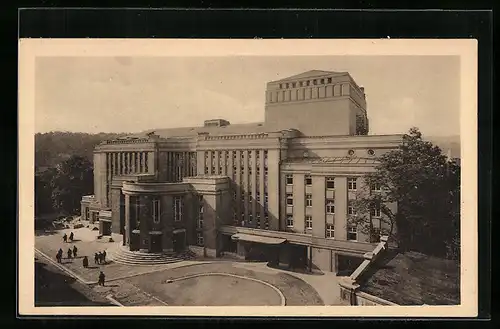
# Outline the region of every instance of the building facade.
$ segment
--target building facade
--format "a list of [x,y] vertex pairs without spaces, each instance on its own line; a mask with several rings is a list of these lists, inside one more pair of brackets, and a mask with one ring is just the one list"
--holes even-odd
[[[222,119],[206,120],[203,126],[150,131],[102,143],[94,150],[94,195],[82,197],[82,217],[91,221],[99,220],[101,234],[123,234],[123,243],[131,249],[147,252],[175,252],[198,245],[205,255],[219,256],[222,252],[248,256],[251,252],[264,254],[278,262],[337,272],[341,263],[349,262],[349,257],[360,257],[374,247],[366,235],[348,223],[348,217],[356,214],[351,204],[361,190],[371,191],[364,184],[363,176],[375,170],[379,156],[398,147],[402,139],[401,135],[369,135],[365,89],[358,86],[348,73],[315,70],[266,84],[265,122],[252,124],[232,124]],[[375,222],[383,215],[376,210],[370,214]]]

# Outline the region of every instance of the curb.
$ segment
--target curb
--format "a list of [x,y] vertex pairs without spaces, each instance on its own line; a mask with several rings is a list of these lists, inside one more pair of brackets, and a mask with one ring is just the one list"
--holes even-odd
[[59,269],[65,272],[78,281],[86,285],[89,285],[97,283],[97,281],[93,282],[94,281],[87,281],[72,271],[56,262],[47,255],[36,248],[35,249],[35,253],[37,253],[44,257],[46,260]]
[[105,297],[113,304],[117,306],[124,307],[124,305],[117,301],[112,294],[110,294]]

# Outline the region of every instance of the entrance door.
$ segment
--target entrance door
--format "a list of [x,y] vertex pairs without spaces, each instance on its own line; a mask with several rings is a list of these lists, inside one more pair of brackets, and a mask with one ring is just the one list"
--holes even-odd
[[184,231],[182,232],[174,233],[173,238],[173,248],[176,253],[184,251],[185,247],[185,233]]
[[150,238],[151,243],[150,252],[157,253],[162,252],[162,235],[156,234],[155,235],[151,235]]

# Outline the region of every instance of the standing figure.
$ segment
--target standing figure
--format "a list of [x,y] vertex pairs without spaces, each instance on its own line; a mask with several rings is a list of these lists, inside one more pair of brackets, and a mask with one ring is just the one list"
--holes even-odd
[[83,261],[83,267],[86,268],[88,267],[88,260],[87,256],[84,256]]
[[99,262],[99,257],[98,253],[95,253],[94,258],[95,264],[98,264]]
[[67,254],[67,258],[70,259],[72,258],[72,250],[70,249],[68,249]]
[[99,252],[98,254],[99,264],[102,264],[103,262],[103,257],[102,252]]
[[74,240],[74,236],[73,232],[71,232],[69,238],[70,241],[73,241]]
[[66,244],[68,237],[66,233],[65,233],[63,236],[63,240]]
[[56,257],[57,263],[61,263],[59,251],[56,255]]
[[78,250],[76,246],[74,246],[73,249],[73,254],[74,258],[77,258],[77,252]]
[[99,279],[98,284],[102,286],[104,286],[105,282],[105,276],[103,272],[101,270],[99,277]]
[[106,264],[106,251],[103,251],[102,254],[102,259],[104,264]]

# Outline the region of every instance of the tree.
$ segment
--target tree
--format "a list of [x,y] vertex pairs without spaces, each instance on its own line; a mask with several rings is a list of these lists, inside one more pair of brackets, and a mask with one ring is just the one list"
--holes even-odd
[[[422,135],[417,128],[411,128],[409,133],[404,135],[402,143],[398,149],[382,155],[379,159],[380,163],[373,174],[368,175],[365,179],[365,188],[360,190],[353,204],[357,214],[349,217],[349,222],[357,226],[361,231],[371,235],[378,235],[379,231],[385,234],[403,250],[413,250],[436,256],[457,257],[459,248],[460,208],[460,167],[443,155],[441,149],[429,142],[422,139]],[[381,225],[374,221],[373,216],[380,214]],[[397,208],[392,206],[397,203]]]
[[52,192],[51,186],[53,178],[55,175],[55,168],[50,168],[42,172],[35,173],[35,218],[42,215],[49,214],[53,212]]
[[58,210],[62,213],[69,214],[78,214],[80,211],[80,206],[81,196],[93,193],[93,169],[92,164],[87,158],[80,156],[71,156],[70,158],[59,165],[57,167],[55,175],[51,185],[52,191],[52,197],[54,209]]

